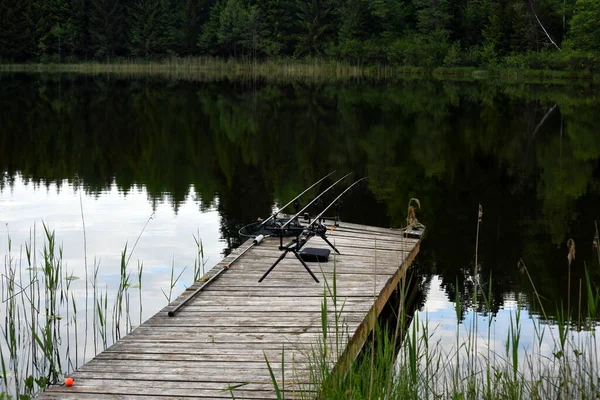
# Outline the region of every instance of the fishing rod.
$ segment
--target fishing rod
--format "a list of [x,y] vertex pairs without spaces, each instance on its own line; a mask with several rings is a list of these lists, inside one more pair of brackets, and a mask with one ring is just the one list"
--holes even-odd
[[335,170],[320,179],[302,192],[289,202],[282,207],[281,207],[267,219],[263,221],[258,225],[258,229],[259,229],[273,219],[275,219],[280,212],[287,207],[292,204],[302,196],[310,190],[329,177],[335,173],[336,172]]
[[304,229],[309,230],[310,230],[314,224],[322,218],[325,212],[335,204],[343,195],[349,191],[356,185],[367,178],[368,177],[363,177],[355,182],[347,188],[338,196],[326,207],[325,207],[319,215],[315,217],[315,219]]
[[285,223],[284,223],[280,229],[282,230],[286,227],[293,221],[295,220],[317,200],[343,180],[352,174],[352,172],[344,176],[335,182],[312,200],[302,209],[293,216]]
[[[368,177],[363,177],[352,184],[341,193],[327,206],[320,213],[308,226],[304,227],[303,231],[291,242],[285,246],[280,246],[280,250],[284,250],[280,257],[276,261],[263,275],[258,282],[262,282],[271,272],[286,256],[290,251],[297,258],[315,281],[315,282],[319,283],[318,279],[299,254],[299,252],[309,239],[317,235],[323,239],[327,244],[339,254],[341,254],[337,249],[326,237],[327,228],[319,222],[327,210],[333,206],[342,196],[348,192],[359,183]],[[319,223],[315,226],[318,221]]]
[[205,282],[197,289],[178,305],[173,309],[168,312],[168,317],[174,317],[176,313],[188,303],[192,299],[206,287],[223,273],[228,270],[231,266],[245,254],[255,246],[260,244],[264,240],[265,236],[263,235],[259,235],[253,240],[252,244],[238,255],[230,262],[224,265],[224,267],[215,274],[208,280]]

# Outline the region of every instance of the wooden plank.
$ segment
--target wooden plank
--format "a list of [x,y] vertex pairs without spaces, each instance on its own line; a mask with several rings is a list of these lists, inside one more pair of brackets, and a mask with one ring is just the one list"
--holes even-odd
[[264,350],[267,354],[274,353],[279,354],[283,351],[287,353],[292,353],[298,350],[296,346],[287,342],[267,343],[261,341],[254,343],[205,343],[201,346],[194,342],[182,341],[169,341],[153,340],[137,341],[120,341],[103,352],[99,356],[112,352],[135,352],[140,354],[153,353],[174,353],[197,354],[227,354],[250,353],[262,353]]
[[[120,360],[121,361],[152,361],[156,362],[167,361],[197,362],[216,363],[220,367],[231,363],[236,364],[242,363],[250,365],[260,359],[265,355],[275,360],[281,360],[281,349],[277,352],[273,351],[264,354],[258,349],[252,352],[248,352],[239,350],[230,353],[210,354],[198,354],[170,352],[156,353],[128,352],[104,352],[95,358],[95,360],[108,361]],[[288,355],[290,359],[293,353],[296,361],[306,363],[309,359],[300,352],[295,352]],[[264,367],[264,360],[262,364]]]
[[[148,382],[153,382],[160,383],[165,381],[179,383],[193,382],[206,383],[208,387],[221,384],[228,385],[245,382],[256,384],[273,384],[269,375],[253,377],[255,379],[244,380],[237,376],[233,376],[226,371],[222,371],[223,373],[216,375],[207,376],[195,375],[182,375],[166,371],[158,377],[156,374],[138,373],[133,381],[139,382],[140,385],[144,385]],[[94,381],[101,380],[114,380],[125,381],[129,380],[130,376],[124,376],[118,372],[114,372],[110,371],[90,371],[92,372],[79,371],[73,374],[78,386],[86,380]],[[291,373],[285,375],[289,380],[290,384],[295,383],[307,383],[308,381],[299,379]]]

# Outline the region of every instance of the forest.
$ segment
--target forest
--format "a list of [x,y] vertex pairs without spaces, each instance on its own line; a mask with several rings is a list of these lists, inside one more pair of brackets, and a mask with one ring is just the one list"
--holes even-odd
[[163,59],[169,57],[211,56],[226,58],[274,59],[319,57],[361,65],[385,64],[398,66],[515,68],[598,71],[600,67],[600,0],[259,0],[0,0],[0,61],[6,63],[40,62],[44,63],[113,62],[123,59]]

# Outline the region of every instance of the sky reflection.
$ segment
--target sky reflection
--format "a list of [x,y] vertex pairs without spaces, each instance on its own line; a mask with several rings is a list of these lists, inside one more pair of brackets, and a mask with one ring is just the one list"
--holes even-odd
[[[173,299],[192,283],[193,267],[197,252],[194,235],[202,239],[207,269],[213,267],[220,259],[226,244],[220,237],[220,216],[214,208],[201,213],[197,201],[189,194],[176,213],[168,201],[156,204],[154,211],[144,188],[138,187],[126,194],[118,190],[115,185],[98,196],[91,196],[69,184],[65,183],[58,189],[54,183],[46,187],[37,187],[18,177],[11,188],[0,192],[0,222],[5,231],[0,242],[0,252],[7,255],[9,234],[12,242],[12,253],[14,258],[19,259],[19,252],[35,233],[38,262],[44,241],[42,222],[51,230],[55,231],[57,244],[63,247],[63,259],[66,270],[81,279],[73,281],[71,289],[77,297],[85,297],[85,283],[84,240],[80,201],[80,195],[86,227],[88,278],[92,276],[94,264],[99,265],[98,284],[100,288],[107,288],[109,295],[118,287],[121,254],[127,244],[127,258],[131,257],[128,268],[133,278],[137,273],[138,261],[143,263],[143,280],[144,318],[148,318],[166,305],[167,301],[161,290],[169,292],[171,271],[173,267],[176,275],[186,269],[173,291]],[[138,305],[133,295],[132,308],[137,309]]]
[[[493,359],[497,365],[510,365],[512,355],[507,353],[507,344],[510,340],[509,332],[518,326],[520,330],[518,356],[520,373],[526,374],[531,373],[531,365],[536,369],[551,367],[558,359],[554,356],[559,350],[559,325],[543,323],[538,315],[530,313],[524,305],[519,303],[518,298],[524,298],[524,294],[514,293],[505,299],[503,306],[497,313],[490,316],[475,312],[470,308],[464,315],[464,320],[457,326],[456,304],[448,299],[440,276],[433,276],[425,303],[422,308],[415,313],[415,319],[421,327],[426,327],[430,333],[429,341],[448,360],[456,360],[458,335],[459,357],[465,359],[474,353],[472,349],[477,349],[478,359],[481,365],[486,365],[485,359]],[[574,327],[567,332],[568,356],[573,357],[575,350],[581,352],[594,351],[600,347],[599,330],[595,323],[592,330],[578,330]],[[465,346],[465,342],[473,344],[472,348]],[[477,335],[473,336],[474,326],[476,327]],[[521,322],[517,324],[517,313]],[[543,364],[539,364],[539,360],[544,360]]]

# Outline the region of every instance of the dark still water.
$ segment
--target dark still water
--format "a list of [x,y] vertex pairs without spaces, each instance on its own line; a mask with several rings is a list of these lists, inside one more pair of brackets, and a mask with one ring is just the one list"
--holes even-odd
[[[283,203],[332,170],[368,177],[368,184],[345,198],[340,212],[342,220],[381,226],[403,227],[409,198],[419,198],[422,207],[417,216],[428,229],[416,267],[423,277],[424,301],[420,309],[434,322],[443,326],[457,297],[470,306],[473,302],[475,249],[479,203],[483,208],[476,276],[486,288],[492,276],[491,312],[522,307],[530,314],[537,314],[529,281],[516,266],[522,258],[541,297],[547,301],[549,318],[554,320],[557,303],[577,308],[580,280],[585,288],[585,265],[593,282],[600,283],[598,255],[593,247],[596,220],[600,218],[600,101],[597,88],[573,84],[537,84],[416,80],[392,82],[319,84],[298,82],[289,84],[173,81],[150,78],[123,79],[113,76],[1,75],[0,84],[0,221],[6,229],[0,250],[7,255],[9,234],[15,259],[35,223],[38,247],[43,243],[41,221],[56,231],[57,242],[63,244],[67,270],[84,277],[82,209],[85,217],[88,263],[100,262],[98,283],[112,301],[119,279],[120,253],[128,242],[128,253],[139,237],[128,268],[136,275],[138,261],[144,263],[142,320],[166,305],[171,285],[175,298],[190,281],[197,248],[193,236],[202,238],[207,269],[241,242],[237,229]],[[568,267],[566,242],[572,237],[578,250],[571,266],[571,301],[567,297]],[[171,267],[177,275],[187,266],[176,286],[171,284]],[[85,279],[72,281],[82,297]],[[131,309],[138,314],[137,294],[132,294]],[[479,302],[474,307],[482,312],[485,307]],[[585,314],[587,303],[583,301],[580,312]]]

